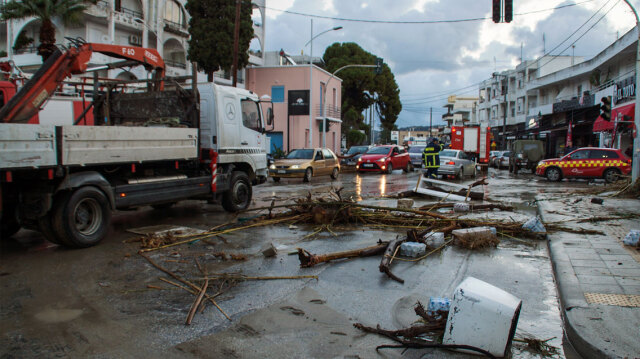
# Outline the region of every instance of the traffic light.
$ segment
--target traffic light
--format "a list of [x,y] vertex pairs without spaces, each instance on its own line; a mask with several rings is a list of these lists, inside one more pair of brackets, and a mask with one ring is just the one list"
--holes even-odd
[[501,21],[501,0],[492,0],[492,16],[493,22],[498,23]]
[[377,59],[376,57],[376,63],[375,74],[381,74],[382,72],[383,59],[378,57]]
[[600,110],[601,111],[600,115],[604,120],[609,121],[611,120],[611,96],[605,96],[607,97],[602,97],[601,101]]
[[504,0],[504,20],[506,23],[510,23],[512,21],[513,17],[513,0]]

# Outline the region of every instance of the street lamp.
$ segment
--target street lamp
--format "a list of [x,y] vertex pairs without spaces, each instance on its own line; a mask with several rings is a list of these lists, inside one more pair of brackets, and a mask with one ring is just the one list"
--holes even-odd
[[312,62],[313,54],[313,40],[318,37],[330,31],[334,31],[342,29],[342,26],[338,26],[324,31],[320,33],[313,37],[313,19],[311,19],[311,35],[310,39],[304,46],[310,44],[309,76],[310,80],[309,87],[310,85],[309,94],[309,132],[308,147],[313,148],[312,142],[313,124],[313,105],[312,107],[313,99],[312,92],[313,84],[313,66]]
[[635,69],[636,75],[635,88],[636,86],[635,103],[635,109],[634,118],[635,132],[636,136],[633,140],[632,166],[631,179],[632,183],[636,182],[640,175],[640,137],[637,133],[640,128],[640,95],[638,92],[637,87],[640,83],[640,19],[635,9],[628,0],[624,0],[634,13],[636,20],[636,29],[638,34]]

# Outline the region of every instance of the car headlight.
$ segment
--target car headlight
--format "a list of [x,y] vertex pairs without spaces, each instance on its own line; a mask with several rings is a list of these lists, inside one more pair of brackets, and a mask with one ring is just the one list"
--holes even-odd
[[271,164],[269,168],[272,169],[276,169],[276,168],[275,164]]
[[523,159],[523,154],[519,154],[518,153],[517,158],[522,159]]
[[293,165],[289,168],[294,169],[299,169],[299,165]]
[[385,157],[381,158],[378,160],[377,161],[381,162],[385,162],[387,159],[388,158]]
[[362,160],[361,156],[359,159],[358,157],[358,162],[361,162]]

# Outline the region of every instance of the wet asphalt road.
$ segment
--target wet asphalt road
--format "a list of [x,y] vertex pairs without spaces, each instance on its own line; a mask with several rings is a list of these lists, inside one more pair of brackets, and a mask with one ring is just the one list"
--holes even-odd
[[[388,240],[405,235],[404,231],[343,225],[308,237],[318,229],[311,225],[277,225],[249,228],[204,241],[149,253],[151,259],[182,276],[201,278],[193,258],[198,258],[208,272],[236,272],[252,276],[318,275],[318,279],[240,282],[229,289],[223,288],[217,301],[231,321],[210,305],[188,327],[183,324],[194,297],[160,280],[164,275],[137,254],[139,243],[124,243],[137,236],[125,231],[131,228],[162,224],[179,225],[205,229],[237,219],[217,206],[196,202],[186,202],[163,212],[147,208],[116,214],[108,238],[98,246],[82,250],[67,250],[48,243],[36,232],[23,230],[0,246],[0,358],[25,357],[248,357],[395,357],[403,355],[397,350],[375,351],[375,346],[391,342],[375,335],[365,335],[352,327],[355,322],[392,329],[407,327],[417,319],[412,309],[417,299],[426,304],[431,296],[451,296],[456,286],[467,276],[475,276],[524,300],[517,333],[547,340],[562,351],[562,324],[546,243],[504,238],[498,248],[473,252],[452,247],[420,262],[394,262],[393,272],[406,280],[404,285],[390,280],[378,271],[380,256],[321,264],[301,270],[297,256],[286,255],[299,246],[313,253],[326,253],[370,246],[380,239]],[[270,181],[254,188],[254,207],[289,203],[299,197],[327,195],[332,189],[343,188],[341,195],[364,203],[394,207],[397,200],[389,197],[415,187],[419,172],[405,174],[398,170],[389,175],[343,173],[337,181],[316,177],[308,184],[298,180]],[[574,189],[588,187],[584,182],[549,183],[530,174],[511,176],[505,171],[491,169],[484,189],[486,201],[511,204],[517,209],[513,212],[479,212],[468,217],[523,221],[535,214],[534,195],[539,192],[550,197],[570,195]],[[403,357],[463,357],[467,355],[438,351],[408,350]],[[247,261],[224,261],[214,255],[220,252],[243,254]],[[259,252],[270,242],[279,250],[276,258],[264,258]],[[514,346],[514,357],[537,357]],[[415,207],[435,200],[415,197]],[[240,221],[251,218],[256,213],[248,212],[239,216]],[[470,183],[473,178],[466,178],[459,183]]]

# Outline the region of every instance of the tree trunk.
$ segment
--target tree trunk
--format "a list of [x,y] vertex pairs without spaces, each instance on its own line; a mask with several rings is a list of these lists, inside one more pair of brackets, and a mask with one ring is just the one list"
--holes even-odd
[[213,82],[214,73],[212,72],[208,72],[207,75],[207,81],[209,82]]
[[42,24],[40,28],[39,35],[40,44],[38,47],[38,55],[42,57],[43,63],[50,57],[52,53],[56,51],[56,47],[55,44],[56,40],[55,33],[55,27],[50,19],[43,19]]

